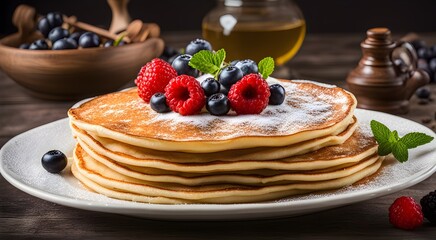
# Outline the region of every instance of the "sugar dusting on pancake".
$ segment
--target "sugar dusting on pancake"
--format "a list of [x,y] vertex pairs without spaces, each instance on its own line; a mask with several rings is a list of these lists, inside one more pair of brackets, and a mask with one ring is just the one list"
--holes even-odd
[[[70,115],[77,120],[102,126],[115,131],[135,136],[150,137],[165,140],[181,140],[185,141],[208,140],[227,140],[240,137],[255,136],[285,136],[307,130],[321,129],[332,126],[348,117],[355,107],[355,99],[343,89],[329,85],[325,86],[308,82],[280,81],[286,91],[285,103],[278,106],[268,106],[260,115],[241,115],[237,116],[233,113],[219,117],[204,113],[192,116],[181,116],[177,113],[172,112],[163,114],[154,112],[150,107],[137,96],[136,89],[124,92],[110,94],[92,100],[75,109],[70,110]],[[270,85],[278,81],[270,78]]]

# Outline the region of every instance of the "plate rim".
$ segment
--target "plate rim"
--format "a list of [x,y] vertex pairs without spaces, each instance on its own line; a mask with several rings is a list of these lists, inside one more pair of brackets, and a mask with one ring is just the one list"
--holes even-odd
[[[69,118],[63,118],[34,128],[17,135],[4,144],[0,150],[0,174],[12,185],[22,191],[44,200],[66,206],[82,209],[101,212],[118,213],[130,215],[135,215],[133,212],[140,210],[140,215],[149,218],[157,218],[150,215],[166,213],[158,219],[175,219],[182,214],[191,213],[186,219],[205,219],[205,214],[218,214],[217,218],[213,216],[208,216],[208,219],[219,219],[219,216],[224,217],[230,215],[234,215],[236,210],[241,214],[252,214],[275,213],[270,216],[291,215],[285,212],[291,208],[306,209],[310,209],[310,206],[321,204],[325,208],[331,208],[363,201],[387,195],[410,187],[430,177],[436,170],[436,163],[430,167],[422,170],[406,178],[405,181],[389,186],[385,186],[373,189],[365,190],[365,194],[361,191],[329,195],[321,198],[292,201],[287,201],[255,203],[221,204],[184,204],[170,205],[160,204],[138,203],[134,205],[123,206],[123,203],[105,203],[83,199],[76,199],[65,195],[48,192],[27,184],[8,173],[9,169],[5,169],[5,160],[3,156],[6,149],[20,138],[42,128],[46,128],[55,124],[62,124]],[[381,112],[363,109],[355,109],[359,112],[380,115],[380,119],[384,115],[391,117],[397,118],[402,121],[406,121],[424,128],[436,135],[432,130],[421,124],[399,116]],[[263,217],[257,217],[247,216],[247,219],[258,219]],[[281,211],[285,211],[283,214],[276,214]],[[175,215],[169,218],[168,213]],[[131,213],[126,213],[126,210]]]

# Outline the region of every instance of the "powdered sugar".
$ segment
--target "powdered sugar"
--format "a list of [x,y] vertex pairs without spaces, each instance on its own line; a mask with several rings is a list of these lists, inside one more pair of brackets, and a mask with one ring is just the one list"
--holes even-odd
[[[286,135],[298,132],[305,128],[330,121],[338,114],[333,108],[340,105],[339,109],[345,112],[350,105],[347,96],[341,92],[334,96],[317,89],[312,89],[306,92],[298,87],[302,84],[297,84],[293,82],[280,82],[272,78],[268,79],[269,84],[280,83],[286,90],[286,95],[284,103],[277,106],[269,105],[261,114],[255,115],[237,115],[233,111],[225,116],[214,116],[206,112],[197,115],[187,116],[181,116],[180,114],[173,112],[163,114],[152,112],[150,119],[144,120],[143,124],[161,124],[169,127],[171,130],[176,131],[181,124],[194,126],[202,130],[210,129],[211,126],[215,126],[214,130],[212,134],[220,133],[224,139],[229,139],[247,134],[246,127],[250,127],[250,134],[257,136],[263,136],[272,134],[277,135]],[[168,138],[172,137],[161,133],[157,133],[159,138]],[[186,140],[200,140],[195,136],[186,136]],[[223,126],[234,126],[230,128],[219,128],[220,124],[216,124],[221,122]],[[329,86],[331,89],[332,86],[323,84],[322,86]],[[305,83],[313,83],[306,80]]]

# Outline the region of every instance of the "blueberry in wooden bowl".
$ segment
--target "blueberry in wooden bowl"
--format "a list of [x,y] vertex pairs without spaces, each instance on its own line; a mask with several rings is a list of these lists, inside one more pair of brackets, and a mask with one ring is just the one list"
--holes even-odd
[[147,62],[161,55],[164,48],[164,41],[156,36],[141,42],[134,42],[120,46],[107,48],[102,47],[54,50],[50,49],[38,50],[31,50],[19,47],[23,44],[32,43],[45,37],[37,29],[36,14],[34,8],[21,4],[15,11],[12,21],[19,31],[14,34],[9,35],[0,40],[0,69],[16,82],[28,90],[31,95],[41,98],[56,100],[74,100],[105,93],[117,90],[135,78],[140,68]]

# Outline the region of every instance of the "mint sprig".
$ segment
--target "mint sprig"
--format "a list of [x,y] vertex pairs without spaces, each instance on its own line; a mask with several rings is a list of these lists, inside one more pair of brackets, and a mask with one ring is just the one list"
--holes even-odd
[[262,75],[262,78],[267,79],[269,76],[274,70],[274,59],[271,57],[266,57],[262,59],[258,64],[259,73]]
[[193,55],[190,61],[189,62],[189,66],[190,66],[204,73],[208,73],[213,75],[216,79],[220,71],[223,66],[226,55],[226,53],[224,49],[217,50],[219,51],[214,52],[206,50],[202,50]]
[[435,138],[424,133],[416,132],[409,133],[400,138],[397,131],[391,131],[388,127],[381,123],[373,119],[370,123],[371,129],[375,138],[379,145],[378,152],[379,156],[385,156],[392,153],[395,158],[400,162],[406,162],[408,159],[408,150],[429,143]]

